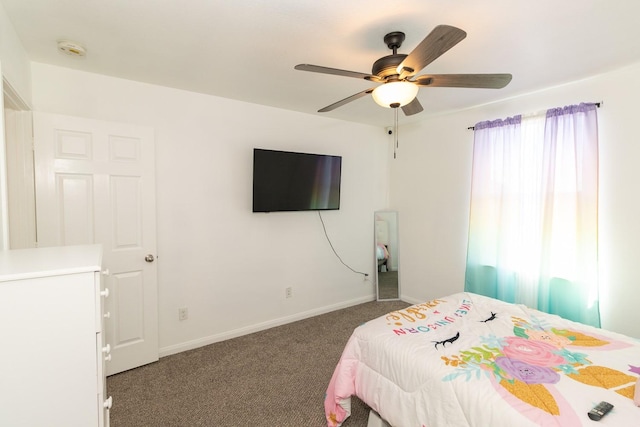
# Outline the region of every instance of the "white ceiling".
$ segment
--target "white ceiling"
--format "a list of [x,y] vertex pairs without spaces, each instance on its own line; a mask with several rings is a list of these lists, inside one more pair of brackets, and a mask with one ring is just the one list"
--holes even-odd
[[[393,123],[393,111],[377,106],[368,95],[329,113],[315,113],[318,109],[375,85],[365,80],[293,70],[296,64],[305,63],[367,73],[376,59],[391,53],[383,42],[383,36],[390,31],[406,32],[406,39],[398,53],[409,53],[437,24],[449,24],[465,30],[468,37],[424,69],[425,73],[512,73],[513,81],[503,89],[421,88],[418,97],[425,110],[408,118],[401,114],[400,123],[406,123],[444,112],[483,104],[602,73],[640,60],[640,1],[634,0],[224,0],[0,0],[15,28],[31,60],[60,66],[350,121],[384,126]],[[69,39],[86,47],[87,55],[83,58],[70,57],[57,50],[57,40]]]

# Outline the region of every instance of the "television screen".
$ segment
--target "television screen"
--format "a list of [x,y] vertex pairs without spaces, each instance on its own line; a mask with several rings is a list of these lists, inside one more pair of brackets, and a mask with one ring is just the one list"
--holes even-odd
[[254,152],[253,171],[253,212],[295,211],[318,210],[338,210],[340,204],[341,156],[324,155],[270,150],[255,148]]

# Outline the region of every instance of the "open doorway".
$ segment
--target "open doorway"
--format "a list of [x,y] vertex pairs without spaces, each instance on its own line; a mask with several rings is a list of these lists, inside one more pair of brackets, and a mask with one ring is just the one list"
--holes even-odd
[[4,78],[3,80],[3,109],[5,150],[4,151],[4,174],[6,195],[3,199],[4,208],[2,213],[3,217],[2,240],[4,249],[17,249],[37,247],[35,191],[34,159],[32,121],[31,109]]

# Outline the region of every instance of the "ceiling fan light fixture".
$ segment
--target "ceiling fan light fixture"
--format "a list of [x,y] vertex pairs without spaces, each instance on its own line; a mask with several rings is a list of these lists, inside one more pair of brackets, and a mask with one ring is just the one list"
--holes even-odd
[[412,83],[404,81],[397,81],[383,84],[375,88],[372,93],[372,97],[378,105],[388,108],[394,108],[401,107],[408,104],[414,100],[420,87]]

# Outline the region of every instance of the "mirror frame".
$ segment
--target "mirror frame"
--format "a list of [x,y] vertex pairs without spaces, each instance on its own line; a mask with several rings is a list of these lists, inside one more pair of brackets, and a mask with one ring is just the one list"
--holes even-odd
[[[400,272],[399,243],[399,229],[398,212],[391,210],[374,211],[374,256],[376,299],[378,301],[385,301],[400,300],[401,291]],[[397,271],[397,290],[396,297],[388,298],[381,294],[380,289],[380,278],[379,271],[378,256],[379,233],[377,221],[381,218],[388,222],[388,241],[386,244],[389,255],[385,263],[385,268],[389,269],[388,261],[391,260],[391,272]]]

